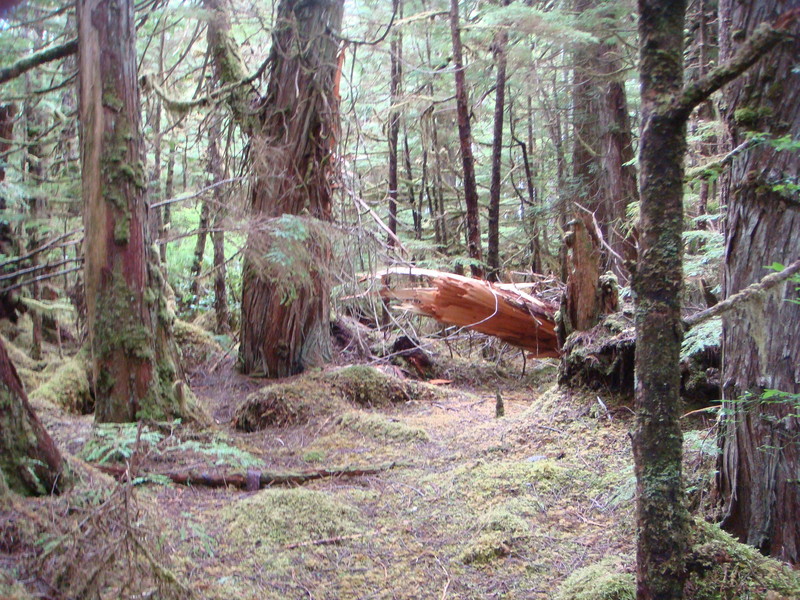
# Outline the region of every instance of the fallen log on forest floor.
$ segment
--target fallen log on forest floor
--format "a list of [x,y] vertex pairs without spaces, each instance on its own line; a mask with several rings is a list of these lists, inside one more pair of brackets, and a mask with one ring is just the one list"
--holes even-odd
[[549,304],[517,289],[513,285],[499,284],[429,269],[417,268],[391,268],[376,273],[375,278],[382,278],[389,275],[400,275],[426,278],[431,287],[400,288],[396,289],[385,287],[380,293],[383,299],[401,301],[397,308],[433,318],[442,323],[463,327],[498,338],[510,344],[528,351],[535,357],[560,357],[557,339],[555,320],[556,307]]
[[341,477],[353,477],[376,474],[400,466],[408,466],[399,462],[392,462],[372,467],[346,467],[335,469],[320,469],[309,471],[280,473],[253,469],[248,469],[247,473],[213,473],[192,471],[184,472],[152,473],[131,473],[129,467],[122,465],[107,465],[92,464],[95,468],[112,476],[119,481],[124,481],[139,477],[165,477],[176,484],[217,488],[230,486],[248,491],[256,491],[264,487],[299,485],[317,479]]

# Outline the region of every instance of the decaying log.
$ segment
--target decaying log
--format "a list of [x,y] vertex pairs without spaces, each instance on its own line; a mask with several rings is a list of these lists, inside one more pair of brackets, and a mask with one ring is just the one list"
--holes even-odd
[[433,318],[442,323],[463,327],[496,337],[510,344],[529,351],[536,357],[560,357],[555,327],[554,315],[556,307],[507,285],[493,284],[486,281],[429,269],[415,268],[392,268],[374,274],[379,278],[389,274],[415,276],[427,279],[431,287],[381,290],[381,296],[387,299],[401,301],[397,308]]
[[[282,473],[250,469],[245,473],[212,473],[195,471],[158,473],[149,474],[169,478],[173,483],[190,486],[199,486],[217,488],[229,486],[250,491],[255,491],[262,488],[274,486],[281,486],[300,485],[313,480],[337,477],[353,477],[376,474],[403,465],[397,462],[391,462],[373,467],[346,467],[335,469],[319,469],[311,471],[291,472]],[[121,481],[127,480],[133,476],[126,465],[93,464],[96,469],[111,475]],[[148,476],[143,473],[136,476]]]

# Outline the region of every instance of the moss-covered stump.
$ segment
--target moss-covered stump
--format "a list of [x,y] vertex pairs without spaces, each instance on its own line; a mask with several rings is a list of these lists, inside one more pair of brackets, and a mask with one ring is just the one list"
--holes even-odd
[[603,318],[600,323],[590,330],[572,333],[567,339],[562,349],[562,358],[559,370],[559,384],[574,387],[586,386],[592,389],[601,389],[625,395],[633,395],[635,336],[632,322],[625,313],[614,313]]
[[300,386],[291,383],[270,385],[251,393],[237,409],[234,416],[234,424],[237,429],[248,432],[258,431],[270,426],[283,426],[299,424],[305,424],[312,413],[313,406]]
[[378,408],[409,401],[437,397],[441,392],[430,386],[397,378],[370,366],[357,365],[331,371],[313,372],[299,376],[288,382],[267,386],[249,395],[235,413],[234,422],[237,429],[248,431],[255,431],[271,426],[283,426],[307,423],[312,417],[332,414],[345,411],[348,402],[363,407]]
[[31,401],[43,401],[60,407],[68,412],[78,414],[90,414],[94,409],[94,399],[89,380],[89,373],[90,367],[83,351],[74,357],[68,359],[64,362],[40,385],[30,394]]
[[205,363],[212,357],[220,354],[224,351],[221,345],[217,342],[209,331],[197,325],[176,319],[173,326],[173,330],[176,342],[181,351],[181,361],[184,368],[193,369]]

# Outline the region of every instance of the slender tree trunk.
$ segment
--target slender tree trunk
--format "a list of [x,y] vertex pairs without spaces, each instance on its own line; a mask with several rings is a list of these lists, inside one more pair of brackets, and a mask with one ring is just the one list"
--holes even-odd
[[419,204],[417,204],[417,196],[414,184],[414,177],[412,169],[410,148],[408,141],[408,132],[404,122],[403,133],[404,157],[404,163],[407,189],[409,194],[409,202],[412,209],[412,218],[413,222],[415,239],[422,239],[422,192],[420,192],[419,199]]
[[467,247],[469,257],[473,261],[470,266],[473,277],[482,277],[483,273],[479,215],[479,202],[474,167],[474,159],[472,151],[472,138],[470,120],[470,109],[466,85],[465,71],[460,33],[459,14],[459,0],[450,0],[450,24],[453,52],[453,64],[455,76],[456,94],[456,102],[460,148],[463,167],[463,181],[466,209]]
[[[392,235],[388,235],[388,246],[394,246],[397,229],[398,172],[398,144],[400,121],[400,111],[398,105],[401,92],[401,86],[402,72],[401,68],[402,52],[402,39],[399,32],[394,31],[390,45],[390,113],[388,127],[388,144],[389,150],[388,183],[389,212],[388,225]],[[394,13],[399,15],[402,9],[400,0],[392,0],[392,8]]]
[[146,180],[140,122],[140,105],[134,40],[135,32],[132,1],[128,0],[78,0],[81,147],[85,237],[84,245],[87,316],[96,402],[96,420],[122,422],[145,418],[163,419],[175,416],[192,416],[180,391],[182,383],[171,329],[172,321],[164,295],[164,284],[155,254],[150,252],[146,212]]
[[[224,225],[225,212],[222,188],[218,185],[213,189],[212,196],[213,204],[212,219],[213,223],[211,235],[213,248],[214,282],[214,305],[216,321],[216,333],[221,334],[228,333],[230,329],[230,315],[228,305],[226,274],[226,263],[224,251],[224,240],[225,236]],[[212,177],[212,183],[217,184],[224,179],[224,168],[218,145],[218,140],[220,133],[219,116],[212,114],[209,132],[208,161],[208,167]]]
[[15,368],[9,358],[4,344],[0,338],[0,478],[7,488],[24,495],[42,495],[61,492],[69,486],[71,478],[66,470],[66,466],[59,451],[31,407]]
[[[796,434],[800,426],[796,404],[787,401],[760,402],[764,389],[774,389],[791,394],[800,394],[800,336],[796,327],[800,320],[797,285],[791,282],[766,295],[751,308],[729,313],[723,318],[723,370],[724,422],[718,484],[724,505],[723,527],[763,552],[794,564],[800,564],[800,487],[798,483],[800,449]],[[800,257],[800,205],[797,192],[798,158],[796,150],[779,150],[770,143],[758,144],[736,158],[721,190],[721,203],[728,206],[726,225],[726,251],[723,292],[727,298],[766,275],[765,265],[787,264]],[[791,37],[725,90],[724,104],[731,149],[755,133],[775,139],[785,136],[796,137],[800,127],[800,78],[796,71],[800,42],[795,24]],[[720,2],[720,40],[726,61],[761,21],[774,22],[781,13],[799,4],[765,0],[748,3],[725,0]]]
[[[487,279],[494,282],[499,279],[500,264],[499,255],[499,228],[502,154],[503,142],[503,126],[505,106],[506,68],[506,47],[508,40],[508,31],[504,27],[495,35],[494,46],[494,56],[496,67],[495,101],[490,190],[488,225],[488,232],[487,260],[488,272]],[[509,0],[503,0],[503,6],[509,5]]]
[[636,336],[636,424],[632,439],[637,485],[637,600],[669,600],[682,598],[686,571],[685,562],[688,549],[688,513],[685,506],[682,476],[682,445],[679,358],[683,332],[681,321],[683,198],[685,139],[685,121],[665,109],[681,89],[683,80],[683,41],[685,0],[639,0],[640,70],[642,105],[642,132],[640,140],[640,253],[633,285],[636,300],[635,316]]
[[[160,234],[164,241],[159,246],[159,254],[162,264],[166,264],[167,254],[167,245],[166,241],[171,225],[171,209],[170,204],[166,204],[159,209],[163,211],[161,217],[162,227]],[[168,199],[172,198],[174,190],[174,171],[176,151],[174,146],[171,142],[167,162],[167,167],[164,191],[164,198]]]
[[193,280],[190,289],[191,294],[196,297],[201,293],[200,279],[205,251],[208,230],[209,226],[210,210],[208,198],[205,194],[201,201],[201,208],[198,227],[198,231],[193,256],[193,261],[190,270]]

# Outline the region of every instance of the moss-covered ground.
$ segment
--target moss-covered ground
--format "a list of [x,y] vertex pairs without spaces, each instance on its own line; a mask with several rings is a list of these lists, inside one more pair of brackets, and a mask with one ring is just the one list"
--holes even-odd
[[[110,556],[128,556],[128,563],[108,559],[97,598],[168,597],[267,599],[518,599],[605,600],[631,598],[634,542],[633,507],[634,484],[629,436],[633,412],[614,398],[559,390],[551,363],[528,360],[526,375],[511,352],[499,371],[473,351],[440,370],[454,374],[453,382],[434,386],[397,378],[397,368],[332,367],[275,383],[243,377],[234,370],[233,357],[192,329],[192,389],[217,424],[201,431],[181,424],[148,423],[143,426],[92,426],[91,417],[68,413],[44,396],[36,405],[49,429],[83,475],[77,488],[62,498],[6,501],[0,508],[0,598],[40,597],[58,587],[61,594],[74,593],[89,578],[74,571],[77,563],[85,570]],[[697,524],[697,572],[690,584],[695,598],[794,598],[798,577],[741,550],[711,527]],[[265,488],[257,491],[172,484],[162,474],[200,470],[214,474],[368,467],[389,464],[395,467],[368,475],[317,479],[301,486]],[[704,515],[715,447],[703,421],[687,422],[687,470],[692,508]],[[121,485],[83,465],[82,461],[129,464],[138,486]],[[262,420],[257,427],[237,429],[241,406],[256,403],[257,411],[279,411],[279,418]],[[724,578],[711,577],[720,555],[726,559]],[[505,417],[495,418],[496,393],[504,399]],[[736,596],[731,585],[748,595]],[[732,570],[740,563],[750,571]]]

